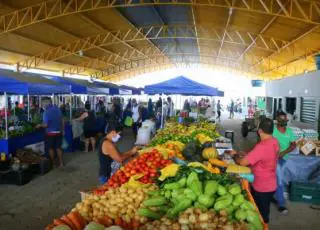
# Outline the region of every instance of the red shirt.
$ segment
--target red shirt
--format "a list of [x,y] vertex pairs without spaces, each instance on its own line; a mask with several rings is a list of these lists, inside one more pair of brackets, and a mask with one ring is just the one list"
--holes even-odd
[[254,175],[254,179],[253,186],[256,191],[261,192],[272,192],[276,190],[277,185],[276,180],[277,180],[276,175],[276,170],[278,157],[279,147],[278,141],[273,137],[269,139],[262,141],[256,145],[254,149],[247,154],[246,159],[248,160]]

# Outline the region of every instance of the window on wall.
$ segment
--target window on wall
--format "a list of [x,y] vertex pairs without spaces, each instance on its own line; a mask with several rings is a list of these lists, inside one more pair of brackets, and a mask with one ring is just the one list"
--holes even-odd
[[316,99],[314,98],[307,98],[303,97],[302,99],[301,97],[301,121],[307,123],[314,123],[316,120]]

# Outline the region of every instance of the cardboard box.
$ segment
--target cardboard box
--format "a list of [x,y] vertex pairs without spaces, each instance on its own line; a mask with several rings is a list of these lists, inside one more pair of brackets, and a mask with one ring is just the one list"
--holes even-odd
[[301,148],[301,152],[305,155],[308,155],[312,153],[314,149],[315,150],[316,148],[316,144],[314,142],[310,141],[309,141]]

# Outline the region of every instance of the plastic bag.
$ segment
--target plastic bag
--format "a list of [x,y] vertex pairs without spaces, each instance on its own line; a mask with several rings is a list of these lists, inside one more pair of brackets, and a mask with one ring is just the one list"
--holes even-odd
[[69,145],[68,144],[68,143],[65,138],[63,138],[62,143],[62,149],[67,149]]
[[147,128],[141,127],[138,131],[137,139],[135,144],[138,145],[147,145],[150,141],[151,135],[151,131]]
[[132,117],[126,116],[128,117],[126,117],[124,122],[125,126],[130,127],[133,125],[133,121]]

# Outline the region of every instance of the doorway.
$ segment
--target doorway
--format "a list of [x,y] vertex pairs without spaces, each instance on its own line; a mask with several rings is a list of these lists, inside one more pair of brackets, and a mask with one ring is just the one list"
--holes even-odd
[[277,106],[277,98],[273,98],[273,120],[277,119],[276,118]]
[[286,97],[286,112],[292,115],[294,115],[294,114],[296,110],[296,108],[297,98],[293,97]]

